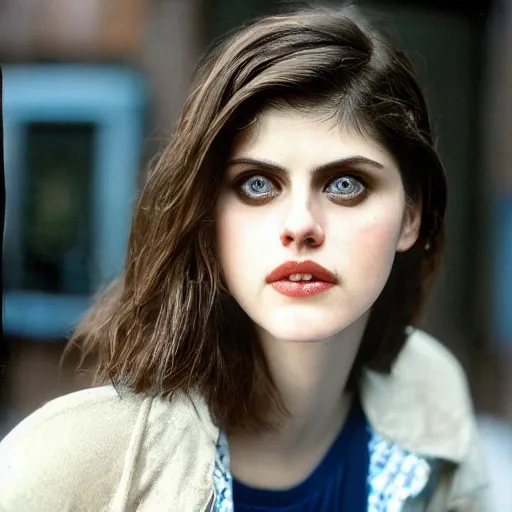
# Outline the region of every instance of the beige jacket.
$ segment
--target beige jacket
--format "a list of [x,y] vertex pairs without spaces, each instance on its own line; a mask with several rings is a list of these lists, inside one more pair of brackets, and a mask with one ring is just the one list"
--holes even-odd
[[[211,510],[213,501],[213,472],[218,432],[201,397],[176,396],[172,401],[138,395],[125,391],[118,393],[110,386],[77,392],[57,399],[47,404],[17,426],[0,444],[0,510],[11,512],[129,512],[133,511],[204,512]],[[422,495],[405,505],[403,512],[423,511],[434,512],[488,512],[492,510],[486,502],[486,483],[479,441],[465,377],[458,363],[437,341],[420,331],[415,331],[410,337],[391,374],[386,376],[370,372],[365,373],[361,389],[361,400],[370,424],[383,437],[419,455],[439,459],[440,465],[427,503]]]

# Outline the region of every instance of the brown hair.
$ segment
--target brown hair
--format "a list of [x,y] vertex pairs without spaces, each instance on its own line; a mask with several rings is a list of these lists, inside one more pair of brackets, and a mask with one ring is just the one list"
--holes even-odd
[[78,327],[71,341],[96,358],[96,382],[124,383],[136,392],[169,395],[176,391],[198,391],[204,396],[217,423],[224,428],[269,428],[271,411],[284,411],[249,319],[227,292],[216,256],[213,214],[222,179],[223,166],[235,133],[268,105],[275,103],[327,112],[338,124],[354,127],[384,144],[398,159],[406,193],[410,201],[422,200],[422,222],[418,241],[409,251],[397,254],[388,283],[374,305],[350,379],[351,385],[356,385],[362,366],[388,373],[406,339],[405,328],[416,321],[439,262],[443,244],[443,220],[447,198],[444,172],[433,143],[426,104],[407,57],[349,7],[341,8],[311,8],[265,17],[230,34],[212,49],[200,63],[175,132],[145,184],[134,213],[123,277],[104,293]]

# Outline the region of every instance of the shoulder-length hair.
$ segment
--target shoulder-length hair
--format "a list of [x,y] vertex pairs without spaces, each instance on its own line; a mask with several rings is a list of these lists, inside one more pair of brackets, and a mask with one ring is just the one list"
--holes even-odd
[[381,372],[389,372],[406,339],[406,327],[416,322],[439,262],[443,244],[443,221],[446,204],[445,174],[434,146],[426,103],[407,57],[349,7],[339,8],[309,8],[263,18],[228,35],[201,60],[175,132],[144,185],[134,212],[123,276],[100,297],[73,334],[71,344],[81,346],[84,355],[94,354],[96,361],[95,381],[126,385],[136,392],[168,396],[177,391],[198,392],[206,399],[215,422],[224,429],[272,427],[271,417],[276,410],[286,413],[258,344],[252,324],[227,291],[216,254],[214,210],[221,185],[224,165],[235,134],[268,105],[279,103],[326,113],[341,126],[348,126],[380,142],[397,157],[408,202],[422,205],[422,220],[418,240],[409,251],[397,254],[388,282],[372,309],[349,383],[356,387],[363,366]]

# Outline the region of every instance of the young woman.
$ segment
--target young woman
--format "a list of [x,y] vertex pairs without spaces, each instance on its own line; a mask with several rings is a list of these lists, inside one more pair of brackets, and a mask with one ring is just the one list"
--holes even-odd
[[414,327],[441,257],[446,196],[444,172],[433,144],[426,104],[407,57],[349,8],[325,9],[310,8],[262,19],[228,36],[200,64],[174,136],[145,184],[135,211],[123,277],[98,302],[74,335],[74,341],[97,358],[97,383],[110,384],[69,395],[49,403],[18,426],[0,445],[0,509],[10,511],[279,511],[484,511],[485,478],[467,384],[459,365],[439,343]]

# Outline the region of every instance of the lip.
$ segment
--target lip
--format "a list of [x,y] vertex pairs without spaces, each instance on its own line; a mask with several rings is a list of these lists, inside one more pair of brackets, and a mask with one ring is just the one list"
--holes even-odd
[[[338,281],[335,275],[320,265],[312,261],[297,262],[295,261],[288,261],[274,269],[266,278],[266,282],[279,293],[286,296],[295,298],[304,297],[310,297],[328,290],[334,286]],[[310,281],[291,281],[287,278],[294,273],[309,274],[313,275],[314,280]]]
[[303,274],[311,274],[315,278],[316,282],[321,281],[325,283],[336,284],[337,280],[336,276],[328,270],[314,261],[309,260],[304,262],[288,261],[275,268],[266,278],[266,282],[269,284],[286,279],[287,283],[290,275],[298,273]]

